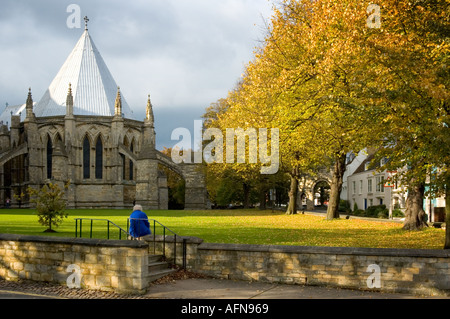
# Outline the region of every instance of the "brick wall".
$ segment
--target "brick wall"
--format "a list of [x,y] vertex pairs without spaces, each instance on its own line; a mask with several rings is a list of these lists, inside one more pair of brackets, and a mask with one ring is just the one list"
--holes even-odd
[[29,236],[6,234],[0,234],[0,278],[11,280],[25,279],[58,283],[67,286],[69,277],[72,276],[70,282],[76,284],[75,275],[79,278],[80,288],[108,291],[115,291],[121,293],[145,293],[148,286],[147,276],[148,272],[148,244],[140,241],[84,239],[80,238],[62,238],[39,236]]

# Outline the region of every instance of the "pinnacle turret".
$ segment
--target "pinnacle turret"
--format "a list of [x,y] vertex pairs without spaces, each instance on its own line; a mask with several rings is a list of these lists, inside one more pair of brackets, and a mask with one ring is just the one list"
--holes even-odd
[[73,114],[73,97],[72,92],[71,83],[69,83],[69,87],[67,96],[66,101],[66,115],[68,116],[72,116]]
[[146,121],[152,123],[153,125],[154,121],[154,117],[153,108],[150,97],[150,93],[148,96],[148,98],[146,110]]
[[117,93],[115,103],[115,116],[119,116],[122,117],[122,100],[120,91],[120,87],[117,88]]
[[29,90],[26,102],[26,118],[29,119],[33,118],[34,114],[33,113],[33,101],[32,97],[31,88],[29,88]]

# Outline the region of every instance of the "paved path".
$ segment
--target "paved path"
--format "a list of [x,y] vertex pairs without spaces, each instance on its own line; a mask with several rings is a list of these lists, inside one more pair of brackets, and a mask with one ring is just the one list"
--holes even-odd
[[22,292],[8,290],[4,290],[0,289],[0,299],[61,299],[60,297],[56,296],[46,296],[46,295],[30,293]]
[[419,296],[411,294],[387,293],[334,288],[313,286],[292,285],[264,283],[214,279],[186,279],[164,284],[152,285],[145,296],[147,298],[193,299],[424,299],[443,298],[450,299],[450,297],[441,297]]
[[114,293],[72,289],[63,286],[38,283],[25,283],[19,284],[0,281],[0,299],[47,299],[51,298],[60,299],[174,299],[201,299],[258,300],[265,299],[270,300],[285,299],[381,299],[450,299],[450,297],[443,297],[417,296],[412,294],[386,293],[324,287],[265,283],[215,279],[191,278],[171,281],[160,284],[152,284],[145,295],[133,296],[120,295]]
[[[433,314],[442,311],[450,298],[422,296],[416,296],[409,294],[395,294],[309,286],[289,285],[214,279],[192,278],[168,282],[161,284],[152,284],[146,294],[141,296],[127,296],[110,293],[86,291],[59,286],[45,286],[41,288],[35,283],[28,288],[21,285],[8,287],[0,282],[0,307],[12,307],[18,310],[21,314],[28,313],[35,316],[36,305],[27,306],[27,301],[47,301],[52,307],[58,305],[58,299],[62,300],[62,306],[75,311],[78,306],[91,313],[98,313],[100,317],[117,316],[117,306],[122,308],[133,309],[137,307],[152,309],[164,309],[164,316],[168,318],[272,318],[277,319],[308,309],[308,314],[295,317],[305,317],[311,315],[336,315],[336,309],[347,316],[351,314],[359,317],[363,314],[368,313],[375,317],[384,317],[387,312],[391,315],[398,314],[398,318],[416,315],[416,306],[422,309],[433,307]],[[107,299],[108,303],[79,303],[79,299]],[[407,300],[415,305],[411,307],[404,307]],[[39,303],[41,311],[45,303]],[[392,300],[398,300],[399,304],[394,304]],[[249,311],[261,311],[253,314]],[[112,299],[127,299],[125,304],[123,300]],[[434,298],[434,303],[429,303]]]

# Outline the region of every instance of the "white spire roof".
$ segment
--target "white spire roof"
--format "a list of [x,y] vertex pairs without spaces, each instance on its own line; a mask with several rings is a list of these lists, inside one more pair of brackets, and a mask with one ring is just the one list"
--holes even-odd
[[[42,98],[37,104],[34,110],[36,117],[41,117],[62,115],[66,115],[66,101],[69,85],[71,83],[74,103],[73,110],[74,115],[109,116],[114,116],[115,106],[115,100],[118,87],[100,54],[90,36],[86,28],[80,39],[52,82]],[[124,118],[135,119],[133,113],[124,98],[122,93],[122,110]]]

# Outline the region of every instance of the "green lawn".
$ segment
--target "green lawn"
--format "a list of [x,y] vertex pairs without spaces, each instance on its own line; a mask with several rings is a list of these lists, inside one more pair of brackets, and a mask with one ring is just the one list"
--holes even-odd
[[[400,224],[391,222],[373,221],[354,219],[343,219],[328,221],[321,216],[310,215],[306,214],[289,215],[279,212],[252,210],[220,210],[198,211],[147,211],[149,219],[155,219],[181,236],[192,236],[202,238],[205,242],[255,244],[289,245],[354,247],[395,248],[415,248],[442,249],[446,232],[442,229],[429,228],[417,232],[403,231]],[[108,219],[123,228],[127,229],[127,220],[130,210],[68,210],[69,216],[60,227],[56,228],[57,233],[44,233],[45,227],[38,224],[36,215],[34,210],[2,209],[0,213],[0,233],[9,233],[35,235],[75,237],[75,218],[85,218]],[[106,222],[94,221],[93,228],[93,238],[106,238]],[[83,221],[83,237],[89,237],[90,222]],[[111,226],[110,239],[118,239],[119,232]],[[161,230],[157,228],[156,233],[162,234]]]

